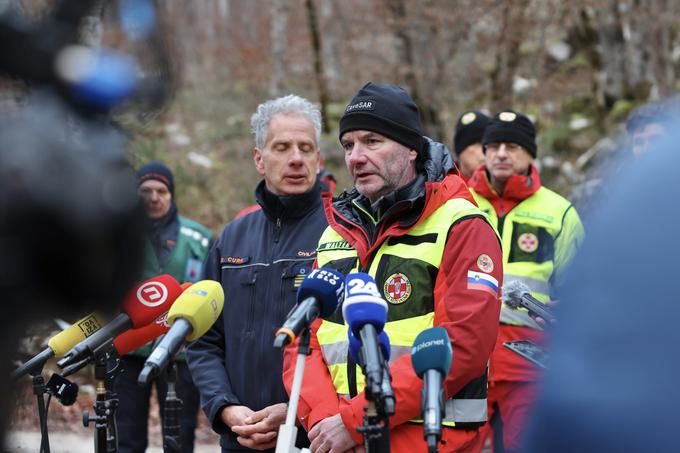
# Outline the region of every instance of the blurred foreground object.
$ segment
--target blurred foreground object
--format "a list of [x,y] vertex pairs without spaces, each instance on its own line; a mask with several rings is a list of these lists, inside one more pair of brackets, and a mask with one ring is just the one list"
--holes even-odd
[[[114,3],[101,0],[60,0],[52,3],[37,21],[23,17],[7,2],[0,2],[0,74],[13,82],[0,81],[0,87],[21,86],[14,106],[0,109],[0,288],[3,292],[5,313],[0,328],[7,339],[0,347],[0,387],[9,388],[10,359],[16,352],[16,345],[29,324],[54,316],[74,318],[98,309],[107,314],[118,309],[125,294],[141,274],[143,251],[143,212],[137,196],[136,180],[126,158],[126,147],[130,138],[111,120],[111,113],[122,108],[161,109],[169,90],[158,86],[165,82],[168,64],[154,72],[164,77],[144,76],[151,72],[126,52],[100,47],[97,39],[106,5],[119,5],[120,27],[130,40],[147,40],[148,60],[171,61],[155,32],[154,3],[150,0],[131,0]],[[4,398],[0,412],[0,444],[12,398]]]
[[590,234],[572,266],[565,288],[559,323],[554,326],[551,365],[530,427],[526,452],[604,452],[677,451],[680,446],[680,432],[677,428],[677,414],[680,403],[680,389],[677,384],[680,363],[676,358],[680,339],[677,276],[680,239],[674,227],[680,220],[680,211],[666,205],[680,197],[677,175],[680,159],[677,149],[679,123],[669,130],[668,140],[654,142],[654,151],[636,159],[630,158],[599,205],[600,209],[593,218]]

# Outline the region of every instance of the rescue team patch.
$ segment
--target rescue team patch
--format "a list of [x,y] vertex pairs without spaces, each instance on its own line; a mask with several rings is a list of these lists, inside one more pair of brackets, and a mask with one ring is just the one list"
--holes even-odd
[[498,281],[492,276],[488,274],[469,270],[467,274],[467,289],[478,290],[484,291],[494,296],[497,296],[498,290]]
[[392,304],[400,304],[405,302],[410,297],[412,290],[412,286],[407,276],[401,273],[397,272],[388,277],[384,284],[383,291],[387,301]]
[[489,273],[493,271],[494,269],[494,264],[492,259],[486,254],[481,254],[478,258],[476,263],[480,270],[485,271],[483,272]]
[[324,250],[353,250],[353,248],[348,242],[343,240],[344,241],[337,241],[320,244],[317,248],[317,252]]
[[221,257],[220,260],[220,264],[245,264],[251,261],[251,257],[248,256],[244,257],[234,257],[231,256],[227,257]]
[[536,235],[532,233],[525,233],[520,235],[517,241],[519,248],[523,251],[527,253],[531,253],[535,252],[538,248],[539,243],[538,239]]
[[463,115],[461,119],[461,123],[464,125],[468,125],[473,122],[476,118],[476,114],[473,112],[468,112]]

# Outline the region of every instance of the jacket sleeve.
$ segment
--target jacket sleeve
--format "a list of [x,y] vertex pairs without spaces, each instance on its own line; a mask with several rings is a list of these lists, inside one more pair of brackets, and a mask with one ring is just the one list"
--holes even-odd
[[[214,430],[220,434],[226,433],[229,429],[221,420],[220,415],[221,409],[228,405],[241,404],[232,390],[224,359],[224,325],[222,315],[220,315],[211,328],[202,336],[188,345],[186,350],[187,362],[193,380],[200,394],[201,405]],[[215,244],[208,255],[204,268],[205,270],[204,279],[220,281],[220,253],[218,244]],[[226,294],[228,289],[224,288]]]
[[[316,333],[321,325],[321,319],[317,319],[311,326],[310,348],[312,353],[306,358],[302,384],[297,412],[297,416],[304,428],[308,431],[318,422],[339,412],[339,400],[329,372],[321,351]],[[289,395],[291,393],[298,353],[299,339],[284,350],[283,379],[284,385]]]
[[[487,273],[497,281],[498,289],[502,284],[502,256],[499,240],[491,226],[481,218],[468,218],[457,223],[450,230],[439,271],[435,282],[434,297],[435,310],[434,325],[444,327],[450,336],[453,349],[453,361],[444,385],[447,398],[454,395],[473,379],[483,375],[495,343],[498,330],[500,307],[497,291],[467,288],[468,271]],[[422,382],[413,371],[410,356],[402,356],[391,365],[392,383],[396,399],[396,412],[389,422],[392,427],[420,416],[420,393],[423,386]],[[363,392],[339,410],[343,421],[354,441],[361,442],[361,437],[354,429],[362,424],[363,409],[366,404]],[[490,271],[489,260],[480,260],[481,255],[488,255],[494,268]],[[482,263],[484,270],[477,264]]]
[[[566,212],[564,216],[562,228],[555,241],[555,249],[554,270],[551,279],[551,287],[556,289],[552,293],[559,293],[559,289],[562,285],[566,271],[581,245],[585,235],[583,226],[580,218],[573,204]],[[551,298],[557,298],[556,294],[551,294]]]

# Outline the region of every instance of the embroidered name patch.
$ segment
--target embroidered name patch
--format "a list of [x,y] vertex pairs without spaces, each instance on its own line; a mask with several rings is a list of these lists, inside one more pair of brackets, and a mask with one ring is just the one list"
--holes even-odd
[[231,256],[227,257],[221,257],[220,260],[220,264],[245,264],[251,261],[251,257],[248,256],[244,257],[234,257]]
[[365,100],[367,101],[362,101],[351,104],[346,107],[345,113],[350,113],[356,111],[371,111],[375,109],[375,101],[371,100]]
[[343,240],[344,241],[337,241],[320,244],[317,248],[317,251],[330,250],[352,250],[353,248],[348,242]]

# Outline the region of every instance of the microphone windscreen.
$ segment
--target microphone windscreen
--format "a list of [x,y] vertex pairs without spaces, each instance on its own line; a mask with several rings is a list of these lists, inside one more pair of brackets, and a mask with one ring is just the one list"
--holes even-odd
[[310,297],[315,298],[320,304],[320,317],[325,318],[330,317],[335,311],[338,305],[342,300],[344,288],[344,275],[331,268],[320,268],[312,271],[301,283],[298,289],[297,298],[298,303]]
[[512,308],[516,309],[521,306],[521,299],[523,295],[529,293],[530,295],[530,290],[528,286],[522,282],[518,280],[513,280],[508,282],[503,286],[501,300],[505,303]]
[[452,349],[450,339],[445,329],[441,327],[434,327],[422,331],[416,338],[413,345],[411,354],[413,369],[421,379],[427,370],[437,370],[445,377],[448,373],[451,365],[452,357]]
[[367,324],[373,324],[379,332],[382,330],[387,319],[387,313],[388,307],[386,302],[381,296],[374,279],[369,275],[365,273],[352,273],[347,276],[346,281],[346,294],[342,310],[344,319],[349,325],[354,334],[358,337],[360,328]]
[[189,322],[192,327],[192,331],[187,337],[187,341],[192,341],[200,337],[207,332],[217,319],[222,311],[224,302],[224,294],[222,286],[219,282],[210,280],[204,280],[194,284],[180,295],[169,310],[168,317],[170,324],[174,323],[175,319],[182,318]]
[[154,321],[138,329],[131,329],[116,337],[113,342],[117,352],[122,356],[131,352],[143,346],[151,341],[168,332],[170,325],[167,319],[168,312],[162,314]]
[[84,317],[54,336],[48,341],[48,345],[52,350],[57,358],[62,357],[77,344],[96,332],[105,324],[105,319],[100,315],[93,313]]
[[128,315],[131,319],[133,328],[137,329],[150,323],[163,313],[167,312],[177,297],[181,294],[182,290],[180,285],[175,278],[167,274],[163,274],[143,282],[136,286],[128,293],[124,299],[122,307],[122,311]]
[[[350,354],[355,363],[359,364],[359,353],[361,349],[361,342],[353,333],[351,329],[348,329],[348,333],[349,349]],[[385,331],[381,331],[378,338],[379,343],[383,356],[386,361],[389,361],[391,353],[391,348],[388,335]]]

